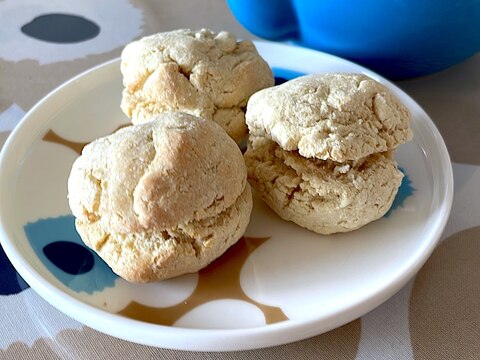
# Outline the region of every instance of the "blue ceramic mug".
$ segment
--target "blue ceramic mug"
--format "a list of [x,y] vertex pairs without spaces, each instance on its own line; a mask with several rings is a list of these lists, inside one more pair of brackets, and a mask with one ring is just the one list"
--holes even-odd
[[392,79],[408,78],[429,74],[449,67],[475,54],[480,48],[480,0],[226,0],[232,11],[241,24],[254,34],[263,38],[280,41],[289,40],[304,46],[341,56],[362,64]]

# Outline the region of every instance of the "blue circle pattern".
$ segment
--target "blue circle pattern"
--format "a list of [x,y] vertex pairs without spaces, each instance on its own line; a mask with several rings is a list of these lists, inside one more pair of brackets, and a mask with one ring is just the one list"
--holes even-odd
[[71,215],[67,215],[53,218],[41,219],[35,222],[25,224],[24,229],[30,244],[41,261],[54,276],[65,285],[76,292],[84,292],[91,294],[96,291],[101,291],[108,287],[113,287],[118,277],[98,255],[85,246],[75,228],[75,218]]
[[401,168],[400,169],[404,174],[401,184],[399,188],[396,196],[389,210],[384,216],[388,218],[394,210],[398,208],[403,207],[405,200],[412,195],[417,190],[412,186],[412,182],[406,173],[405,169]]
[[30,287],[18,274],[13,266],[8,259],[2,247],[0,245],[0,295],[12,295],[17,294]]
[[38,40],[54,43],[66,44],[71,43],[76,43],[88,40],[96,37],[100,32],[100,27],[92,21],[80,16],[67,14],[56,14],[52,13],[38,16],[28,23],[24,24],[21,28],[22,33]]
[[272,69],[274,74],[275,80],[275,85],[277,86],[297,77],[305,75],[305,73],[302,73],[297,71],[286,69],[273,67]]
[[[76,243],[68,241],[56,241],[43,247],[43,252],[48,259],[63,271],[72,275],[80,275],[89,272],[94,267],[94,259],[93,254],[84,247]],[[65,254],[75,254],[75,256],[65,256]]]

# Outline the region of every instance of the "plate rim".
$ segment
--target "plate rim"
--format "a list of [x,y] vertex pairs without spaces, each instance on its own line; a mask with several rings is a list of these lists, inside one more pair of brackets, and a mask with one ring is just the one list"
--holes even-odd
[[[438,207],[438,214],[435,219],[434,226],[427,234],[430,240],[423,249],[416,249],[417,255],[405,265],[407,269],[384,285],[381,291],[359,298],[350,307],[327,315],[306,320],[296,319],[263,326],[241,329],[206,329],[173,327],[147,323],[129,318],[98,308],[70,295],[46,279],[29,265],[28,261],[21,254],[8,233],[4,206],[0,202],[0,241],[7,256],[19,273],[40,296],[56,308],[82,323],[107,334],[126,340],[146,345],[182,350],[207,351],[232,351],[253,349],[284,344],[307,338],[341,326],[375,308],[392,296],[414,276],[428,259],[438,243],[448,220],[453,201],[453,171],[447,148],[441,135],[432,120],[419,104],[395,84],[372,71],[352,62],[333,55],[302,47],[263,41],[253,41],[259,50],[278,49],[290,51],[301,51],[307,54],[320,54],[337,62],[343,62],[376,79],[403,96],[403,100],[408,99],[408,108],[414,107],[422,116],[422,123],[427,125],[430,134],[435,140],[435,144],[443,166],[444,181],[443,198]],[[111,67],[118,66],[120,59],[115,58],[84,71],[59,86],[48,94],[28,111],[9,136],[0,153],[0,174],[7,170],[16,157],[9,154],[19,146],[15,140],[31,127],[48,122],[36,114],[58,97],[62,97],[62,92],[73,84],[84,81],[87,77],[102,71],[111,71]],[[125,326],[133,326],[138,334],[145,336],[127,337],[123,330]],[[190,343],[181,341],[184,335],[196,337]],[[0,177],[0,199],[6,182]],[[145,330],[141,332],[136,328],[140,325]],[[155,336],[147,336],[150,332],[155,332]],[[161,344],[156,342],[159,338],[163,340]]]

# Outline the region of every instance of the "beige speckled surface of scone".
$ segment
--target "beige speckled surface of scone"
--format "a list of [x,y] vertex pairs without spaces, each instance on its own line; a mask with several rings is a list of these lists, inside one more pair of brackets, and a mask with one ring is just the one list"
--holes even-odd
[[218,122],[236,142],[240,142],[245,136],[247,131],[244,112],[248,99],[254,92],[274,84],[273,74],[268,64],[262,59],[251,41],[238,41],[234,35],[225,31],[217,33],[204,29],[196,32],[184,29],[152,35],[131,43],[125,47],[122,53],[121,66],[124,88],[121,109],[131,118],[133,123],[143,123],[159,113],[173,111],[181,111]]
[[252,208],[251,190],[247,182],[247,172],[240,150],[234,141],[215,123],[183,113],[163,113],[154,121],[121,129],[112,135],[98,139],[85,147],[80,157],[75,161],[68,181],[69,203],[76,220],[76,226],[84,242],[95,251],[122,277],[133,282],[145,282],[164,279],[199,270],[218,257],[241,237],[247,226]]
[[284,151],[273,141],[260,137],[252,137],[245,155],[249,182],[267,204],[281,217],[320,234],[351,231],[383,216],[391,206],[404,175],[398,170],[392,153],[377,153],[357,161],[338,163],[328,160],[311,159],[300,156],[297,151]]
[[250,133],[256,136],[271,138],[285,150],[297,150],[303,157],[342,162],[360,159],[374,153],[389,151],[410,140],[412,136],[410,126],[410,115],[406,107],[395,98],[385,86],[363,74],[318,74],[299,77],[280,85],[262,90],[254,94],[248,102],[246,120]]

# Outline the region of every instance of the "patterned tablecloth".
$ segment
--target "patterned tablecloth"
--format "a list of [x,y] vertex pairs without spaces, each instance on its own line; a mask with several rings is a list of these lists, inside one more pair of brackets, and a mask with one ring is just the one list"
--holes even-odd
[[[141,359],[145,358],[176,359],[480,359],[480,69],[480,57],[478,55],[455,67],[432,76],[397,83],[427,111],[445,138],[453,163],[455,189],[452,213],[439,245],[417,276],[392,298],[366,315],[340,328],[307,340],[273,348],[231,353],[200,353],[169,350],[139,345],[104,335],[73,320],[55,309],[36,294],[17,274],[0,247],[0,359]],[[139,0],[67,1],[1,0],[0,6],[0,148],[23,116],[33,105],[50,91],[73,76],[95,65],[118,56],[126,43],[147,34],[184,27],[197,28],[206,27],[215,30],[230,30],[242,38],[253,38],[234,19],[223,0],[194,1],[174,0],[143,1]],[[51,31],[53,25],[58,26],[57,31]]]

